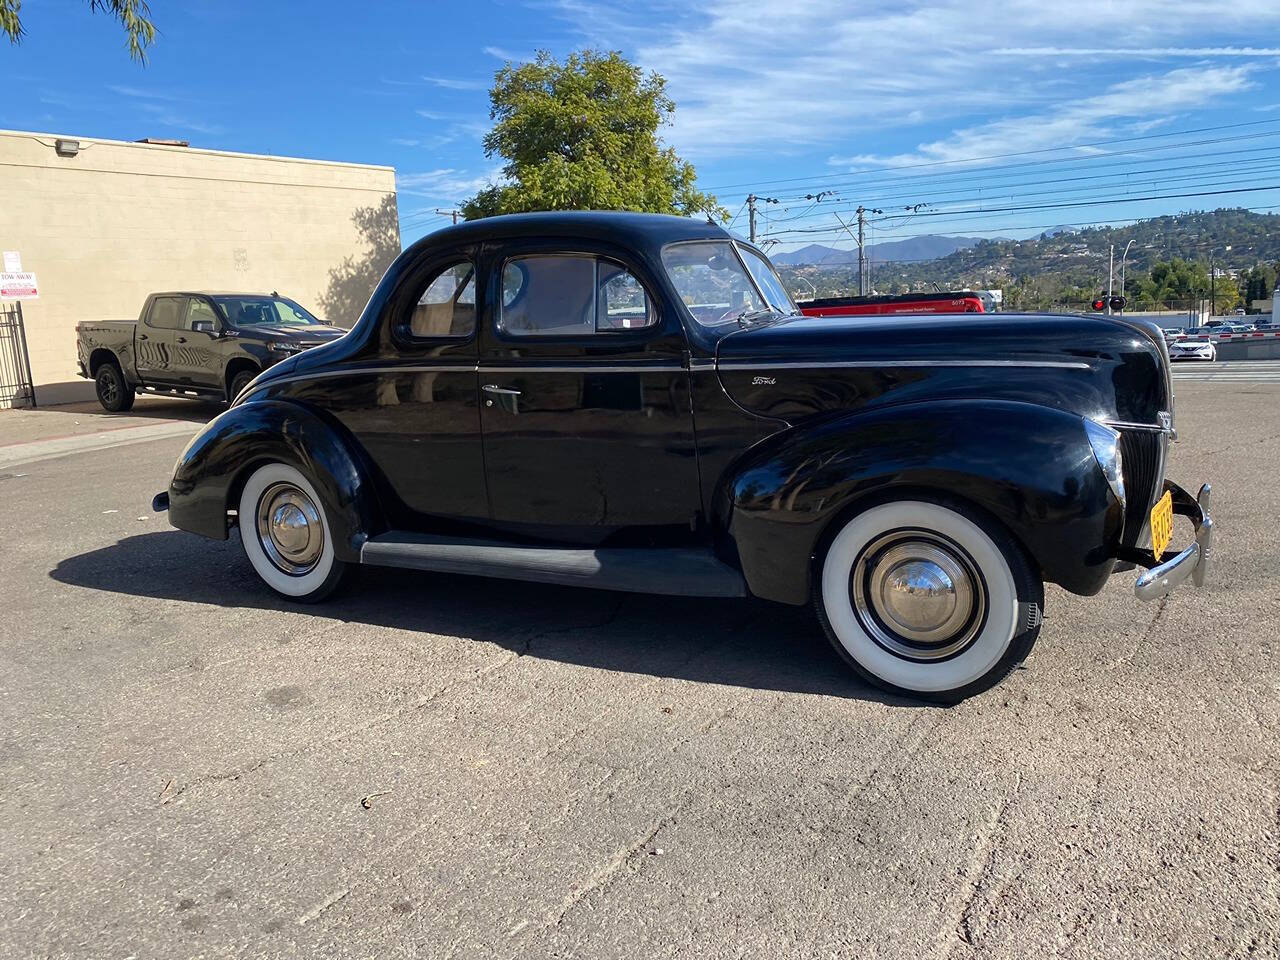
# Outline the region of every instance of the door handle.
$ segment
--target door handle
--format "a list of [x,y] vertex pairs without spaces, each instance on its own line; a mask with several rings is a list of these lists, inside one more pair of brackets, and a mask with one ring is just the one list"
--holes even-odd
[[145,334],[137,334],[137,340],[144,341],[148,340],[148,336]]
[[494,407],[495,403],[502,409],[511,414],[519,414],[519,398],[522,392],[516,389],[504,388],[494,384],[486,384],[482,388],[485,393],[496,396],[497,400],[488,398],[484,402],[486,407]]

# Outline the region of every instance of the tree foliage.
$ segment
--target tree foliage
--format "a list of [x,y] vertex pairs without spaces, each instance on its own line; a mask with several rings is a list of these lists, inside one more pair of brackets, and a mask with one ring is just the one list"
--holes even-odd
[[657,130],[670,120],[675,105],[665,92],[665,79],[656,73],[645,74],[618,53],[588,50],[570,54],[563,64],[542,50],[531,63],[507,64],[497,72],[490,94],[493,128],[484,141],[486,157],[504,157],[503,183],[485,188],[461,206],[466,219],[537,210],[608,209],[694,215],[702,212],[727,220],[727,213],[712,196],[697,190],[695,168],[661,143]]
[[[146,50],[154,41],[156,33],[147,0],[87,0],[92,12],[106,12],[119,22],[126,32],[127,44],[131,58],[141,63],[146,62]],[[0,0],[0,32],[7,36],[12,44],[18,44],[26,33],[21,22],[22,0]]]
[[1176,257],[1166,261],[1155,261],[1145,276],[1136,277],[1132,283],[1127,283],[1127,291],[1139,309],[1159,309],[1213,297],[1212,312],[1216,314],[1224,313],[1236,306],[1240,299],[1240,291],[1235,279],[1223,272],[1211,280],[1208,265]]

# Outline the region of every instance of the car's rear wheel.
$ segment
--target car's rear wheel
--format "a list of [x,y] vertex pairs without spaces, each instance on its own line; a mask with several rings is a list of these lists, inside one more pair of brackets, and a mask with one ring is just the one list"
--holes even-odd
[[814,578],[814,601],[822,628],[841,657],[863,678],[893,693],[951,704],[994,685],[1029,654],[1040,630],[1044,586],[1019,545],[1003,527],[966,506],[940,498],[893,501],[872,506],[848,519],[831,539]]
[[332,594],[354,566],[335,558],[331,528],[320,498],[311,482],[297,468],[281,463],[270,463],[259,468],[250,476],[243,487],[238,506],[238,520],[243,548],[252,566],[266,585],[283,596],[302,602],[317,602]]
[[115,362],[104,362],[99,367],[95,375],[95,392],[100,405],[109,412],[126,412],[134,406],[135,392],[127,386],[122,371]]

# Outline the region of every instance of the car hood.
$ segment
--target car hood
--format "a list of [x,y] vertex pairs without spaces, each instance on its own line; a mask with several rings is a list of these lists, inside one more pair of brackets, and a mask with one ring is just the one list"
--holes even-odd
[[1101,316],[1009,314],[960,314],[948,315],[833,317],[794,317],[728,332],[717,344],[717,367],[723,388],[740,405],[755,413],[794,422],[809,416],[882,404],[941,398],[1005,399],[1047,405],[1099,419],[1154,423],[1169,404],[1165,348],[1144,322]]
[[265,325],[238,326],[237,329],[243,334],[302,344],[317,344],[330,342],[343,336],[347,331],[341,328],[327,325],[310,325],[302,328],[291,325]]

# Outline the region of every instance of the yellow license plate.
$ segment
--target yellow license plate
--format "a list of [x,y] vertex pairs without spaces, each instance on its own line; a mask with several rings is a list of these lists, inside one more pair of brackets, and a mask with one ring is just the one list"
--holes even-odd
[[1150,515],[1150,524],[1152,547],[1152,553],[1158,562],[1161,558],[1172,539],[1173,525],[1173,517],[1171,493],[1167,490],[1152,509]]

